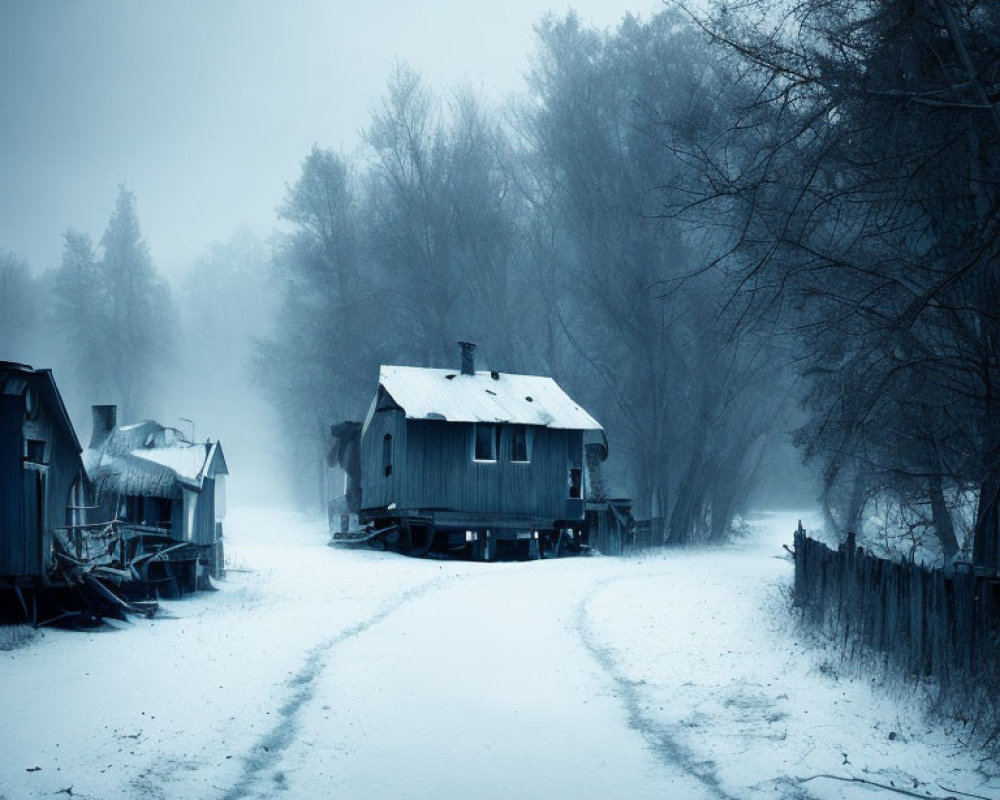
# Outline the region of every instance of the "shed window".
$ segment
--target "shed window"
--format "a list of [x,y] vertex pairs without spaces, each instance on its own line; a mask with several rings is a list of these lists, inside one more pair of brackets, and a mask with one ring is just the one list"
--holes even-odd
[[528,435],[527,427],[524,425],[516,425],[512,427],[511,436],[511,461],[516,462],[529,462]]
[[69,527],[77,527],[85,523],[84,512],[84,498],[83,481],[82,477],[77,477],[70,489],[65,516],[65,524]]
[[386,477],[390,476],[392,472],[392,436],[389,434],[385,434],[383,441],[382,456],[384,472]]
[[496,461],[499,450],[500,429],[498,425],[477,423],[474,426],[475,449],[474,458],[478,461]]

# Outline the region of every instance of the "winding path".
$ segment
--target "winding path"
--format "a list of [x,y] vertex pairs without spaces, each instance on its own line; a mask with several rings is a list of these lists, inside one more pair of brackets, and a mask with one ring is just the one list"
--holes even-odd
[[585,600],[599,583],[593,563],[556,562],[487,565],[461,580],[426,586],[360,626],[352,636],[342,635],[321,647],[302,670],[307,686],[290,700],[290,710],[259,750],[247,758],[248,772],[225,799],[269,797],[282,788],[292,797],[305,797],[320,790],[338,798],[427,798],[460,797],[605,799],[626,790],[629,798],[726,798],[707,769],[676,747],[672,753],[664,736],[650,744],[648,727],[639,726],[631,693],[582,621]]

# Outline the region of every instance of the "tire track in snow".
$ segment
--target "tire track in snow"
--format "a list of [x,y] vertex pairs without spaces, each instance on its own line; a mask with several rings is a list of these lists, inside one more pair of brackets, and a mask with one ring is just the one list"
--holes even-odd
[[696,753],[679,742],[671,733],[669,729],[644,711],[642,700],[637,684],[622,673],[609,647],[601,644],[598,640],[589,619],[589,607],[598,594],[610,585],[633,578],[626,576],[597,582],[577,606],[574,621],[574,627],[588,653],[612,682],[627,713],[628,725],[640,734],[661,763],[667,766],[679,767],[695,778],[714,795],[722,800],[740,800],[735,796],[727,793],[720,783],[714,761],[698,758]]
[[[243,772],[235,784],[221,796],[220,800],[239,800],[251,795],[254,785],[263,773],[276,764],[283,753],[294,741],[298,728],[298,713],[316,694],[315,680],[327,666],[326,658],[332,650],[346,641],[362,634],[383,621],[409,602],[456,581],[461,576],[448,576],[427,581],[409,589],[388,601],[372,615],[346,628],[336,635],[314,646],[308,651],[301,669],[284,683],[293,690],[292,696],[278,709],[278,723],[260,739],[251,752],[243,757]],[[264,792],[265,797],[272,795],[276,786]]]

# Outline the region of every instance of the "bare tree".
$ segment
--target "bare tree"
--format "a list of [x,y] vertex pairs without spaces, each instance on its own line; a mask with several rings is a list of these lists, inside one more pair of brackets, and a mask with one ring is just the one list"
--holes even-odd
[[879,487],[926,498],[944,557],[952,557],[958,548],[946,494],[1000,475],[1000,435],[996,405],[998,318],[996,304],[999,119],[986,91],[1000,76],[995,56],[1000,40],[1000,13],[991,6],[963,0],[808,0],[774,15],[767,3],[745,2],[737,12],[721,4],[701,25],[731,54],[735,72],[753,92],[754,101],[736,110],[730,136],[712,150],[690,154],[703,165],[705,207],[725,211],[736,224],[736,242],[727,262],[740,282],[743,299],[759,313],[780,313],[787,328],[799,334],[811,421],[799,435],[808,455],[823,461],[827,498],[841,496],[839,523],[856,524],[859,498]]

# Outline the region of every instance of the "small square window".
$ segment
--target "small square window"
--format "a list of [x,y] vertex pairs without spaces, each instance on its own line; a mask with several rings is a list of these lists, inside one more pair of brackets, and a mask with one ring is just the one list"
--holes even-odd
[[45,463],[45,442],[41,440],[27,439],[25,445],[25,460],[29,462],[41,464]]
[[496,461],[499,448],[499,438],[500,430],[499,425],[475,423],[474,428],[474,457],[476,461]]
[[528,441],[528,434],[527,427],[523,425],[514,425],[511,430],[511,461],[516,462],[529,462]]

